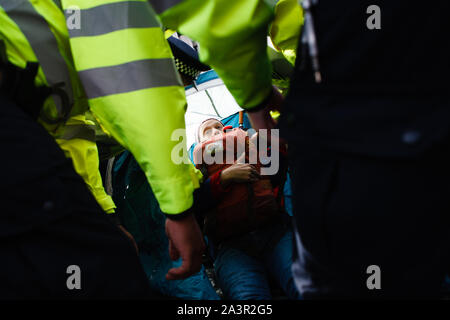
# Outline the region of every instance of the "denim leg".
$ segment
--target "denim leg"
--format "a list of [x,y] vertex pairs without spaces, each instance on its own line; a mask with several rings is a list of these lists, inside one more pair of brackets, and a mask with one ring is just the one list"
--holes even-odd
[[168,270],[173,267],[179,267],[182,262],[180,258],[176,261],[171,261],[168,255],[149,254],[142,251],[139,256],[143,267],[147,275],[151,288],[155,291],[167,297],[174,297],[186,300],[220,300],[220,298],[215,291],[210,282],[203,266],[199,272],[183,280],[166,280],[165,275]]
[[267,269],[281,287],[289,299],[296,300],[301,299],[301,296],[295,285],[291,269],[293,258],[293,233],[290,229],[280,240],[273,250],[264,256]]
[[252,257],[235,248],[225,246],[219,250],[214,264],[219,285],[222,289],[226,299],[235,300],[270,300],[271,297],[269,285],[267,279],[267,274],[263,262]]

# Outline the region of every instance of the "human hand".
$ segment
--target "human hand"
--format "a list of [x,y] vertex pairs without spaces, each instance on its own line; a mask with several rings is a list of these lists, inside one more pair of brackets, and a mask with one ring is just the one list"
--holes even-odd
[[200,271],[202,263],[202,255],[205,249],[205,246],[202,234],[193,213],[189,213],[185,218],[178,220],[166,219],[166,232],[169,242],[169,255],[172,260],[176,260],[181,257],[182,261],[182,265],[177,268],[172,268],[167,272],[166,277],[167,280],[177,280],[184,279]]
[[136,253],[139,254],[139,250],[136,242],[134,238],[122,225],[118,225],[118,227],[126,236],[132,243],[136,250]]
[[270,98],[266,103],[266,107],[258,111],[251,112],[251,108],[247,113],[253,129],[257,131],[261,129],[275,129],[276,123],[272,117],[271,118],[270,112],[275,110],[280,111],[283,103],[284,99],[280,92],[274,86],[272,89],[272,94]]
[[254,182],[260,179],[260,175],[254,166],[249,164],[236,163],[221,172],[220,178],[222,187],[225,188],[232,183],[239,183]]

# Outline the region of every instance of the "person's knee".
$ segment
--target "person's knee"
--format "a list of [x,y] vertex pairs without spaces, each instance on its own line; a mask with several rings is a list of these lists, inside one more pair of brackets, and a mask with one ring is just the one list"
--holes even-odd
[[214,265],[219,285],[227,299],[240,300],[267,300],[271,299],[270,289],[267,280],[267,274],[262,263],[234,249],[227,248],[219,251]]

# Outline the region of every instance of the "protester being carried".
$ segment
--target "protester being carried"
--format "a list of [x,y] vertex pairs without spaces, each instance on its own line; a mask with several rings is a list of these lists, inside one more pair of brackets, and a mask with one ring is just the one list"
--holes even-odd
[[[281,144],[280,170],[273,176],[261,176],[261,162],[250,163],[252,152],[256,150],[256,136],[251,137],[243,129],[226,127],[217,119],[207,119],[198,128],[198,142],[193,154],[195,164],[203,173],[205,177],[204,185],[196,194],[196,212],[203,225],[203,229],[213,250],[214,264],[218,282],[226,299],[246,300],[253,299],[272,299],[270,282],[271,278],[280,286],[289,299],[300,299],[299,294],[294,284],[290,269],[292,262],[292,234],[289,217],[283,210],[282,193],[286,173],[285,158],[285,150]],[[230,141],[235,142],[235,146],[230,149]],[[233,162],[222,161],[233,158]]]

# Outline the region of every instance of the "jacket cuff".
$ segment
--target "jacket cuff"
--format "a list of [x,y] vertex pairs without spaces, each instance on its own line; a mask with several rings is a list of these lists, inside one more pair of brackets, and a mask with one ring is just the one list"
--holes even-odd
[[175,221],[179,221],[183,220],[189,216],[190,215],[192,215],[192,211],[191,210],[178,214],[170,214],[164,213],[165,216],[169,219]]
[[118,214],[116,213],[112,213],[110,214],[106,214],[107,217],[110,222],[115,225],[120,225],[122,224]]
[[275,91],[271,90],[269,95],[264,99],[262,103],[253,107],[244,110],[248,113],[251,113],[260,111],[266,108],[267,107],[269,102],[272,98],[274,94],[274,92]]

